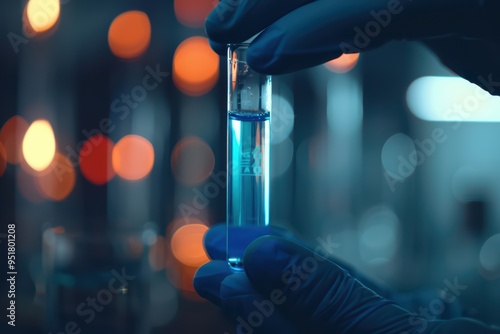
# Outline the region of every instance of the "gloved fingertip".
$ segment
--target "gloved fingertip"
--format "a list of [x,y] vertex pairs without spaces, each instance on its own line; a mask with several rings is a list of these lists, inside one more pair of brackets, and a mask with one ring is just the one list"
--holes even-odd
[[217,224],[210,228],[205,234],[203,239],[203,243],[206,250],[210,258],[213,259],[222,260],[226,258],[226,248],[225,250],[227,228],[225,224]]
[[223,300],[233,298],[237,298],[240,296],[247,295],[252,292],[256,292],[255,291],[244,272],[237,272],[225,278],[221,286],[220,294]]
[[251,281],[256,283],[260,286],[270,286],[274,289],[274,284],[280,280],[283,272],[293,261],[294,251],[289,247],[292,243],[280,237],[272,236],[265,236],[257,239],[250,244],[245,251],[244,260],[244,265],[245,271]]
[[221,282],[228,276],[232,274],[232,272],[225,261],[212,261],[200,267],[195,274],[193,281],[193,285],[197,293],[202,297],[219,306],[221,306],[220,295]]
[[232,42],[242,41],[240,34],[245,34],[245,30],[235,27],[238,23],[238,16],[244,10],[238,5],[234,4],[234,0],[228,1],[223,0],[210,12],[205,21],[205,30],[210,39],[220,44]]
[[273,75],[279,75],[319,65],[342,55],[342,51],[334,45],[329,45],[320,49],[316,48],[313,42],[309,43],[303,42],[298,44],[295,36],[290,34],[286,26],[282,27],[278,24],[274,24],[263,31],[251,44],[247,53],[247,59],[248,63],[252,69],[258,72]]
[[217,238],[221,236],[225,237],[227,226],[225,223],[219,223],[210,227],[210,228],[205,235],[205,238],[211,239],[212,238],[217,237]]
[[227,0],[221,0],[213,10],[209,14],[205,22],[205,29],[210,39],[219,43],[240,43],[248,39],[263,29],[261,22],[255,22],[255,19],[250,18],[255,10],[255,6],[259,6],[255,1]]
[[209,39],[209,44],[214,51],[218,54],[223,57],[227,56],[227,44],[217,42],[211,39]]
[[254,39],[250,46],[247,53],[247,61],[251,68],[260,73],[273,74],[280,74],[279,63],[279,57],[277,52],[282,44],[285,31],[272,27],[270,27]]
[[222,34],[225,30],[227,22],[231,17],[234,11],[227,10],[226,5],[220,3],[210,12],[205,21],[205,29],[209,37],[218,39],[217,37]]

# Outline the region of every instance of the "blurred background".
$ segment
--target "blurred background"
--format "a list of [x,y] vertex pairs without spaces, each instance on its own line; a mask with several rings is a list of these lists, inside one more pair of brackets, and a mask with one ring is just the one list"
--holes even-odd
[[[0,69],[0,249],[7,255],[7,224],[16,225],[16,328],[6,327],[6,333],[105,333],[235,333],[235,326],[219,310],[195,294],[191,280],[197,268],[208,260],[201,242],[208,227],[225,221],[226,117],[226,62],[210,49],[203,26],[205,17],[217,3],[213,0],[125,1],[32,0],[2,3]],[[456,294],[467,315],[500,326],[500,156],[496,145],[500,140],[500,99],[463,80],[441,66],[436,58],[420,44],[397,42],[363,55],[346,55],[318,67],[273,78],[271,213],[272,224],[290,229],[313,244],[328,240],[335,245],[335,256],[345,260],[376,281],[403,291],[428,286],[443,290],[454,282],[467,287]],[[439,300],[422,306],[438,317],[448,305]],[[1,272],[2,310],[7,307],[6,269]]]

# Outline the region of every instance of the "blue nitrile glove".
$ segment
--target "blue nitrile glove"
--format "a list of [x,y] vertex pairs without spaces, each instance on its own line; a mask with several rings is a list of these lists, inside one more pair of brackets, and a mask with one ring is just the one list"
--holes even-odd
[[[209,255],[213,260],[199,269],[194,279],[195,288],[201,296],[220,306],[236,320],[236,333],[424,333],[428,334],[433,333],[500,333],[498,329],[488,328],[472,319],[458,318],[450,320],[436,320],[424,315],[415,313],[419,307],[428,306],[434,296],[434,300],[443,294],[420,296],[411,301],[407,296],[402,299],[408,308],[403,308],[397,303],[399,296],[384,290],[380,290],[383,296],[375,292],[376,286],[357,274],[356,278],[336,263],[320,255],[329,254],[328,247],[315,247],[316,252],[297,243],[302,243],[288,232],[274,228],[268,228],[249,236],[249,232],[239,233],[237,228],[230,232],[236,238],[241,238],[245,244],[251,237],[257,237],[246,250],[244,260],[244,272],[232,272],[225,261],[225,226],[218,226],[209,230],[205,238],[205,246]],[[446,305],[441,317],[448,317],[457,315],[454,303]],[[267,236],[258,237],[260,234],[272,234]]]
[[500,69],[497,65],[500,53],[500,1],[496,0],[286,0],[222,0],[209,15],[206,22],[206,30],[214,50],[224,55],[226,43],[242,42],[262,31],[252,43],[247,54],[249,64],[256,70],[270,74],[280,74],[318,65],[346,53],[360,52],[376,48],[394,39],[424,41],[450,69],[494,94],[499,94],[500,80]]

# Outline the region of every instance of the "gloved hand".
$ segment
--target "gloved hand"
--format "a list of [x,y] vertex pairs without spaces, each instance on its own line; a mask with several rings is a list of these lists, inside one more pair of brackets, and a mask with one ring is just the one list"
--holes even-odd
[[321,64],[345,53],[362,52],[378,47],[394,39],[422,41],[432,49],[446,66],[461,76],[495,94],[500,94],[500,68],[498,64],[500,53],[500,2],[496,0],[289,0],[222,0],[209,15],[206,22],[206,30],[214,50],[223,54],[227,43],[242,42],[262,31],[250,45],[247,56],[250,66],[258,71],[270,74],[281,74]]
[[[319,254],[320,248],[315,248],[317,252],[298,244],[303,243],[288,232],[270,227],[252,235],[258,238],[249,245],[244,255],[244,272],[232,272],[225,260],[225,226],[211,228],[205,237],[205,246],[209,255],[213,260],[200,268],[194,278],[195,289],[203,297],[220,306],[235,319],[238,327],[235,333],[430,333],[500,333],[500,330],[486,327],[470,319],[458,318],[450,320],[431,320],[413,313],[397,304],[396,300],[390,300],[391,292],[381,289],[383,296],[375,292],[376,286],[357,274],[357,278],[350,274],[336,263]],[[230,231],[233,237],[238,238],[245,242],[253,236],[247,232],[236,228]],[[405,297],[404,301],[410,309],[416,310],[418,304]],[[456,310],[449,310],[441,314],[445,317],[456,316]],[[421,305],[429,305],[430,299],[420,298]],[[258,237],[264,233],[271,235]],[[324,248],[321,253],[326,256]]]

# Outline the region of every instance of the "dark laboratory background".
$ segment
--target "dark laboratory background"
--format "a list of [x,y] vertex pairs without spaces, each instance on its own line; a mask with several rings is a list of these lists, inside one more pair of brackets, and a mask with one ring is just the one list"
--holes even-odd
[[[0,70],[0,165],[1,333],[236,333],[236,326],[215,306],[197,296],[191,282],[196,269],[209,260],[202,247],[203,234],[211,226],[225,221],[226,161],[226,62],[210,49],[203,26],[205,17],[217,2],[208,0],[137,1],[30,0],[2,2]],[[288,228],[313,244],[328,240],[335,245],[335,256],[348,262],[375,281],[403,292],[428,286],[440,290],[459,283],[455,302],[462,304],[465,315],[500,325],[500,156],[497,145],[500,141],[500,100],[446,70],[433,54],[417,43],[396,42],[367,53],[347,55],[317,67],[273,78],[271,212],[272,224]],[[10,326],[7,275],[8,235],[15,231],[15,327]],[[437,295],[421,307],[432,317],[440,315],[449,304]]]

